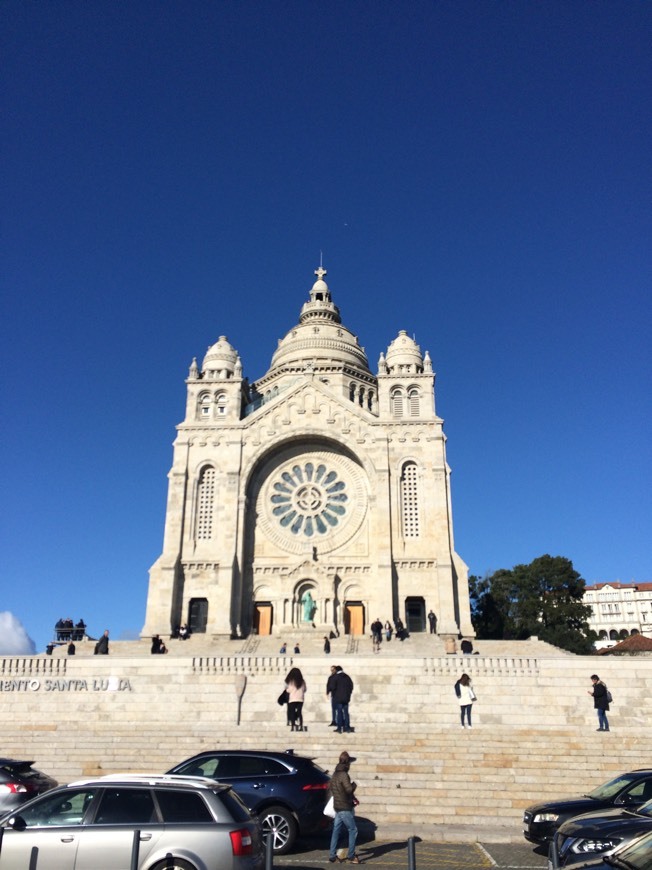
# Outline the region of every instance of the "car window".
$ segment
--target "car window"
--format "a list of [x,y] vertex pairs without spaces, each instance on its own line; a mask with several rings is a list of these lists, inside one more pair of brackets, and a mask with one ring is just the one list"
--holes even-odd
[[195,776],[201,776],[218,779],[224,779],[228,776],[234,776],[237,765],[231,763],[231,757],[210,756],[192,761],[175,769],[175,773],[184,775]]
[[160,789],[155,792],[164,823],[185,823],[189,822],[198,823],[215,821],[209,809],[201,795],[195,792],[167,790]]
[[639,777],[630,775],[622,775],[600,786],[588,794],[588,797],[599,800],[608,800],[614,797],[633,783],[638,782]]
[[80,825],[87,809],[96,794],[97,789],[81,789],[77,790],[69,790],[63,793],[49,794],[30,807],[20,810],[18,814],[23,818],[28,827],[49,826]]
[[219,798],[221,802],[234,821],[238,823],[249,821],[251,817],[249,810],[239,796],[231,789],[219,791]]
[[278,761],[260,756],[216,755],[195,760],[177,769],[175,772],[188,775],[212,777],[228,783],[232,779],[237,778],[289,774],[288,769]]
[[652,800],[651,800],[639,807],[636,811],[639,814],[647,816],[652,818]]
[[620,859],[618,866],[621,866],[621,861],[626,863],[627,867],[632,868],[632,870],[649,870],[652,866],[652,839],[649,835],[635,839],[631,844],[619,851],[616,858]]
[[103,792],[98,810],[94,820],[94,824],[146,824],[155,822],[158,818],[150,789],[119,788],[106,788]]
[[263,757],[253,756],[242,756],[239,760],[239,775],[243,777],[250,777],[272,775],[279,775],[288,774],[288,769],[283,765],[275,760]]
[[622,795],[623,803],[643,803],[652,799],[652,778],[648,780],[642,780],[636,783]]

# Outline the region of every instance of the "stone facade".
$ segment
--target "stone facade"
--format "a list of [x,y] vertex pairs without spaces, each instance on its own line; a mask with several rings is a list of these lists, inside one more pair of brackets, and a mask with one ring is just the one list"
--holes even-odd
[[296,325],[279,341],[266,374],[251,385],[244,377],[240,356],[223,335],[208,351],[200,368],[194,359],[187,380],[186,419],[178,426],[170,475],[163,552],[151,569],[144,636],[169,633],[177,624],[189,623],[192,630],[218,637],[310,632],[368,634],[371,621],[400,618],[411,632],[425,630],[427,611],[435,611],[439,635],[472,635],[466,566],[454,550],[450,484],[442,419],[436,415],[432,361],[403,330],[381,356],[374,376],[356,336],[344,326],[320,267]]

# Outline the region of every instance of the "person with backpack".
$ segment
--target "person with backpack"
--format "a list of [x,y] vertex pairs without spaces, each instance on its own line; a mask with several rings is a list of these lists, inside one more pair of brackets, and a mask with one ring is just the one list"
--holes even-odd
[[594,707],[597,711],[599,727],[596,731],[610,731],[609,724],[606,713],[609,709],[610,694],[605,683],[601,681],[598,675],[595,674],[590,677],[593,685],[593,689],[588,691],[589,695],[593,696]]

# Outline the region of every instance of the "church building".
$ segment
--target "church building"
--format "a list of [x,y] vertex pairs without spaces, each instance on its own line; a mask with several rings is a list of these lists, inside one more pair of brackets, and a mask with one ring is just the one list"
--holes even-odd
[[374,375],[356,335],[344,326],[320,266],[296,325],[279,341],[267,372],[251,384],[243,375],[243,364],[237,351],[223,335],[208,350],[200,367],[194,359],[188,374],[185,420],[178,426],[169,481],[163,552],[151,569],[144,636],[167,633],[185,622],[194,633],[233,637],[300,632],[366,635],[373,620],[401,620],[410,632],[426,630],[426,613],[435,612],[437,635],[472,635],[467,568],[454,549],[449,466],[446,461],[443,420],[436,414],[432,360],[403,329],[381,355]]

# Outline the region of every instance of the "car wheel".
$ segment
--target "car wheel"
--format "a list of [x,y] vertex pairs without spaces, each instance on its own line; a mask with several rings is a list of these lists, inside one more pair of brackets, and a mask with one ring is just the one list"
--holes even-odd
[[259,814],[261,820],[264,836],[272,836],[273,852],[277,855],[285,854],[292,848],[297,836],[298,827],[294,816],[284,808],[276,806],[263,809]]
[[182,859],[173,857],[169,859],[165,858],[163,861],[157,863],[151,870],[196,870],[194,865]]

